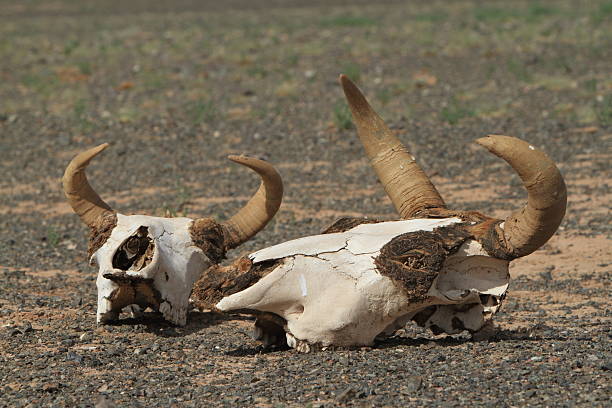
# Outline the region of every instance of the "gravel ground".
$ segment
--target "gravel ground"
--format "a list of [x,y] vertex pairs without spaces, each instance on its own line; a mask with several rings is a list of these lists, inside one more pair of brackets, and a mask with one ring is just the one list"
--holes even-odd
[[[437,1],[402,3],[270,1],[254,6],[244,0],[219,3],[181,0],[171,8],[160,3],[103,1],[92,4],[45,0],[0,5],[0,213],[0,406],[491,406],[610,406],[610,264],[610,143],[612,139],[612,3],[595,0],[579,6],[573,1],[520,2]],[[265,350],[250,338],[252,321],[247,317],[192,312],[187,327],[171,327],[154,314],[104,327],[95,327],[95,270],[86,264],[86,230],[64,202],[59,181],[66,164],[78,151],[106,141],[113,145],[89,169],[90,180],[104,199],[121,212],[163,215],[211,216],[223,221],[245,202],[259,182],[254,175],[224,159],[228,153],[246,153],[268,159],[278,167],[287,186],[284,203],[275,219],[255,238],[229,254],[229,258],[292,238],[317,233],[339,216],[396,217],[362,152],[336,80],[341,71],[355,79],[400,138],[410,147],[452,208],[475,209],[501,218],[522,204],[526,193],[506,165],[469,142],[491,132],[524,138],[550,154],[565,175],[569,193],[568,213],[557,235],[536,253],[512,263],[509,296],[496,320],[497,330],[489,339],[475,343],[468,335],[440,336],[409,326],[371,348],[303,354],[283,349]]]

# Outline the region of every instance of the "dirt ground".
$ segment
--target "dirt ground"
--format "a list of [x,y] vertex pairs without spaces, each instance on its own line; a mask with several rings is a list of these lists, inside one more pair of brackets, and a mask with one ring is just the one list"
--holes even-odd
[[[0,314],[0,406],[263,406],[610,406],[611,335],[610,276],[612,261],[610,215],[612,109],[612,3],[608,1],[418,1],[414,2],[318,1],[178,1],[174,2],[34,0],[0,4]],[[557,163],[568,185],[568,211],[558,233],[540,250],[511,264],[512,280],[506,302],[496,318],[497,332],[486,341],[473,342],[468,334],[438,337],[410,325],[371,348],[302,354],[286,349],[265,350],[250,337],[251,318],[192,311],[187,327],[171,327],[154,314],[108,326],[95,326],[96,270],[86,263],[86,230],[64,200],[59,181],[68,162],[77,152],[107,141],[112,146],[91,164],[88,175],[99,194],[119,212],[163,215],[210,216],[223,221],[245,203],[258,184],[257,176],[225,159],[228,154],[246,153],[267,159],[279,168],[287,189],[278,215],[260,234],[229,254],[229,259],[292,238],[318,233],[339,216],[397,217],[358,144],[337,78],[341,72],[353,78],[425,169],[451,208],[476,210],[502,218],[524,203],[526,192],[507,165],[470,142],[487,134],[506,134],[522,138],[546,151]]]

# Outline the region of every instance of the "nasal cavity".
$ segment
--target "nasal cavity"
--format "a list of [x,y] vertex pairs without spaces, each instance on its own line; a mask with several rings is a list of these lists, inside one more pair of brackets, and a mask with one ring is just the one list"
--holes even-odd
[[155,249],[153,241],[148,235],[148,227],[141,226],[136,232],[122,243],[114,254],[112,263],[113,268],[128,271],[139,271],[148,265],[152,261]]

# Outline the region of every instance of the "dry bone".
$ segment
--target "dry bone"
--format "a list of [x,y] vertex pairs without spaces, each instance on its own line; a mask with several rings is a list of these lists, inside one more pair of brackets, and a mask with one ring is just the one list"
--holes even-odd
[[305,237],[260,250],[225,267],[215,266],[204,273],[194,289],[193,300],[201,307],[256,315],[255,336],[266,344],[287,344],[301,351],[308,351],[316,347],[371,345],[377,336],[390,334],[411,320],[438,333],[477,332],[488,324],[503,302],[509,282],[509,261],[535,251],[554,234],[563,218],[566,206],[566,190],[563,178],[551,158],[526,142],[512,137],[493,135],[478,139],[477,143],[509,163],[521,178],[528,193],[528,203],[502,221],[473,211],[449,210],[435,188],[408,151],[373,110],[359,90],[347,77],[341,75],[341,82],[357,128],[358,134],[372,165],[401,218],[397,221],[378,222],[374,220],[341,219],[321,235]]
[[64,192],[74,211],[90,229],[89,250],[90,264],[98,264],[97,290],[98,294],[97,323],[104,323],[117,319],[124,308],[136,315],[148,307],[163,314],[165,319],[177,325],[185,325],[189,306],[189,299],[194,283],[205,269],[225,258],[226,251],[239,245],[254,235],[270,221],[278,209],[282,200],[283,188],[281,179],[274,167],[264,161],[244,156],[229,156],[230,160],[248,167],[257,172],[262,180],[260,187],[248,203],[226,222],[218,223],[210,218],[189,219],[184,217],[168,218],[140,215],[125,215],[117,213],[106,204],[91,187],[85,175],[85,169],[91,160],[109,145],[104,144],[81,153],[74,158],[66,169],[63,179]]

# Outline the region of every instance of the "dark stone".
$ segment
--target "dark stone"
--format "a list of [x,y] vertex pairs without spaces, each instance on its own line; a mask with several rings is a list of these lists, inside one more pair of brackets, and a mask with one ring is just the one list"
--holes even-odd
[[66,361],[73,361],[79,363],[79,364],[83,362],[83,356],[80,355],[72,351],[69,351],[66,356]]

